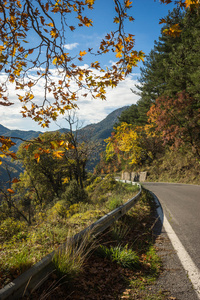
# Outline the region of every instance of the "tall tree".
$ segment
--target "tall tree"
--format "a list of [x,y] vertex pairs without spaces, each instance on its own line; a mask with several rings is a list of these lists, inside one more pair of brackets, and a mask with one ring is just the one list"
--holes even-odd
[[166,81],[167,82],[164,94],[168,96],[174,96],[178,93],[184,91],[191,97],[195,98],[198,103],[200,99],[199,88],[199,82],[200,70],[199,72],[200,62],[199,52],[200,46],[200,22],[199,11],[194,9],[191,11],[187,11],[182,21],[182,29],[181,33],[179,37],[179,42],[174,45],[171,50],[168,57],[164,59],[164,63],[166,70],[168,70]]
[[21,181],[15,185],[15,190],[22,194],[22,190],[25,196],[30,196],[30,193],[34,194],[34,197],[37,203],[42,205],[44,203],[52,201],[54,197],[59,197],[64,190],[64,186],[63,181],[68,176],[67,162],[64,157],[65,148],[68,148],[68,141],[64,140],[64,137],[58,132],[52,133],[48,132],[40,135],[37,140],[31,143],[26,142],[21,144],[17,153],[18,158],[22,163],[25,171],[20,178]]
[[164,142],[177,147],[188,145],[190,150],[200,159],[200,146],[199,142],[200,136],[200,124],[199,120],[200,114],[200,94],[199,92],[200,60],[199,56],[200,52],[200,21],[199,10],[195,7],[191,10],[188,9],[182,20],[182,26],[180,35],[178,41],[173,46],[167,57],[163,59],[163,63],[167,71],[165,78],[165,88],[161,96],[157,98],[154,105],[153,105],[148,113],[151,121],[156,125],[155,129],[160,132],[162,132]]
[[131,91],[141,97],[136,104],[134,104],[125,111],[124,111],[119,119],[118,125],[124,122],[129,123],[127,124],[143,125],[147,124],[148,120],[147,113],[152,105],[156,100],[157,98],[165,93],[166,89],[168,74],[170,67],[171,61],[169,58],[173,48],[181,39],[180,34],[173,37],[166,34],[165,30],[171,26],[178,23],[180,29],[182,26],[182,21],[184,14],[179,8],[172,10],[165,19],[160,21],[165,23],[161,30],[161,34],[158,41],[154,41],[154,47],[146,57],[145,61],[143,63],[143,67],[140,68],[141,73],[138,79],[139,84],[136,85],[137,91]]
[[151,162],[155,157],[158,152],[162,151],[161,141],[159,137],[155,133],[152,129],[152,126],[148,125],[144,126],[137,126],[130,124],[125,123],[121,123],[115,130],[115,131],[110,138],[106,139],[107,144],[106,151],[106,159],[111,162],[117,158],[119,162],[124,162],[127,168],[135,166],[144,164],[146,161]]
[[[94,146],[92,141],[88,139],[88,137],[80,133],[79,122],[78,118],[77,118],[76,114],[74,114],[68,113],[68,117],[65,118],[68,124],[69,129],[65,134],[65,139],[70,143],[71,147],[65,151],[65,157],[68,162],[68,168],[70,171],[70,180],[74,178],[76,179],[78,185],[83,189],[83,182],[86,178],[86,166],[88,159],[89,155],[90,156]],[[79,135],[78,133],[79,130]]]
[[172,63],[170,59],[170,56],[174,47],[181,41],[180,32],[177,36],[172,37],[166,34],[165,30],[171,26],[178,23],[180,28],[183,28],[182,22],[184,14],[178,7],[168,14],[164,21],[162,20],[160,21],[165,23],[161,30],[161,34],[158,40],[159,41],[155,41],[154,48],[150,52],[146,59],[143,63],[143,67],[141,69],[141,75],[138,79],[140,84],[136,85],[137,89],[140,91],[135,93],[141,97],[138,103],[138,109],[142,117],[147,121],[146,113],[147,113],[152,103],[154,103],[157,98],[163,95],[166,91],[166,87],[168,84],[168,78]]
[[132,105],[122,112],[120,116],[118,117],[118,121],[115,125],[114,127],[116,127],[120,125],[121,123],[126,122],[128,124],[137,124],[139,116],[138,110],[138,106],[136,104],[132,104]]

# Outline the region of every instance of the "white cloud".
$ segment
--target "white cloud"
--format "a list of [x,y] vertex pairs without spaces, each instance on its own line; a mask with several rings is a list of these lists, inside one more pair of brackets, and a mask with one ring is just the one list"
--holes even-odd
[[103,101],[99,99],[80,99],[78,102],[79,110],[77,110],[77,114],[79,117],[79,119],[85,121],[84,125],[92,123],[96,123],[100,121],[106,117],[110,113],[115,110],[124,106],[132,105],[138,101],[139,97],[130,90],[136,90],[135,84],[139,83],[134,79],[134,75],[130,75],[114,89],[107,89],[107,100]]
[[[77,109],[77,115],[79,119],[84,126],[88,124],[100,122],[102,120],[111,112],[118,108],[136,103],[139,98],[138,96],[132,93],[131,89],[136,90],[135,84],[138,84],[136,77],[140,74],[131,74],[114,89],[110,88],[107,89],[107,95],[106,93],[107,100],[103,101],[100,99],[94,99],[90,97],[85,98],[80,95],[85,93],[82,91],[80,94],[79,100],[77,102],[79,109]],[[32,130],[43,130],[39,125],[29,118],[22,118],[20,113],[21,107],[21,103],[17,99],[17,95],[15,95],[19,92],[15,90],[13,85],[10,84],[9,89],[9,97],[10,101],[15,103],[14,105],[7,107],[0,105],[0,124],[9,128],[9,129]],[[44,84],[41,80],[34,89],[34,93],[35,97],[34,100],[37,103],[42,103],[43,99],[44,91]],[[62,127],[66,127],[66,123],[61,116],[56,123]],[[59,129],[55,122],[52,122],[48,130],[54,130]],[[53,71],[52,76],[55,80],[59,78],[58,74]],[[89,66],[85,65],[83,66],[87,68]],[[72,86],[73,89],[73,83]]]
[[79,45],[79,43],[70,43],[72,44],[68,44],[64,45],[64,48],[68,49],[66,50],[71,50],[78,47]]

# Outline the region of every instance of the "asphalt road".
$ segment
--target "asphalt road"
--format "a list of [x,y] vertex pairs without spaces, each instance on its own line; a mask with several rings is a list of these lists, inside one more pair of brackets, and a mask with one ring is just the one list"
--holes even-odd
[[161,183],[143,183],[144,187],[149,190],[155,194],[159,200],[163,209],[165,215],[182,244],[192,259],[195,265],[200,269],[200,186],[194,185],[179,184]]

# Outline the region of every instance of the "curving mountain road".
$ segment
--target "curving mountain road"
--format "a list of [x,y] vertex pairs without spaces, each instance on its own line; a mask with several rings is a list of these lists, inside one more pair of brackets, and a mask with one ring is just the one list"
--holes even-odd
[[[177,235],[181,243],[197,268],[198,273],[200,269],[200,186],[194,185],[179,184],[161,183],[143,183],[144,187],[149,190],[153,192],[157,197],[161,204],[166,219],[167,219],[176,235]],[[197,275],[197,281],[199,281],[199,277]],[[197,285],[200,285],[198,282]]]

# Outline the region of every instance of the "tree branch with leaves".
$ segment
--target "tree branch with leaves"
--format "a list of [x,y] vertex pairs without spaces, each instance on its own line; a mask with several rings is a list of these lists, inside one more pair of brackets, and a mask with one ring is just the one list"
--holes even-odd
[[[122,80],[143,57],[143,52],[138,52],[134,50],[134,42],[133,35],[125,33],[124,25],[125,19],[134,20],[127,12],[132,3],[128,0],[122,1],[118,0],[114,0],[116,15],[113,20],[116,25],[116,31],[108,33],[100,43],[99,50],[95,53],[90,49],[83,49],[74,58],[65,52],[65,45],[68,39],[69,34],[76,30],[76,27],[92,27],[93,21],[87,17],[86,11],[94,8],[95,0],[76,1],[68,0],[59,0],[53,1],[49,0],[42,2],[39,0],[34,1],[26,0],[11,0],[9,1],[1,1],[0,6],[0,37],[1,41],[0,50],[0,70],[4,79],[0,86],[1,105],[8,106],[14,104],[9,101],[9,93],[8,88],[9,84],[13,84],[18,92],[18,99],[22,104],[22,110],[21,112],[24,117],[30,117],[44,127],[49,125],[50,119],[56,120],[59,114],[63,114],[66,110],[77,107],[76,100],[78,99],[77,92],[81,89],[85,90],[85,98],[89,93],[95,98],[105,99],[105,88],[110,86],[114,87]],[[99,61],[95,61],[87,68],[82,67],[73,62],[82,62],[85,55],[93,54],[102,55],[109,52],[114,52],[117,60],[115,64],[106,70],[101,66]],[[40,103],[35,99],[34,88],[40,81],[44,88],[43,101]],[[30,34],[35,35],[35,46],[30,46]],[[68,20],[69,15],[75,17],[76,23],[71,25]],[[55,80],[54,71],[60,79]]]

